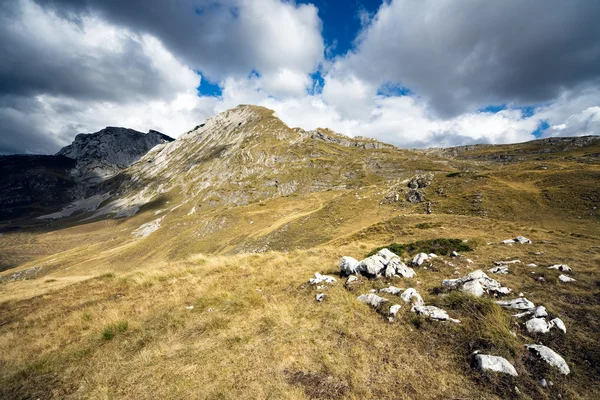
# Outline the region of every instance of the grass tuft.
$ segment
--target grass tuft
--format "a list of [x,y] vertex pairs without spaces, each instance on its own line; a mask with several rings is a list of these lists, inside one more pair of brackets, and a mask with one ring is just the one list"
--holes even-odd
[[118,333],[122,333],[128,330],[128,322],[124,320],[109,324],[105,326],[102,332],[102,339],[108,341],[113,339]]

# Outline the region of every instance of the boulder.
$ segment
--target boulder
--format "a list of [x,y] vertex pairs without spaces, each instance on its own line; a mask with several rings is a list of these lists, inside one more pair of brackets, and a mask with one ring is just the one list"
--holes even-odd
[[385,269],[387,264],[388,264],[384,258],[378,255],[373,255],[373,256],[366,258],[360,262],[356,270],[363,275],[375,277],[381,274]]
[[388,300],[375,294],[371,293],[367,294],[365,294],[358,296],[358,300],[363,303],[367,304],[373,307],[374,308],[378,308],[382,305],[388,301]]
[[560,274],[558,278],[560,282],[566,283],[570,282],[574,282],[576,281],[575,279],[563,274]]
[[356,274],[359,263],[356,259],[353,258],[348,256],[344,256],[339,260],[340,271],[342,275],[349,275]]
[[550,327],[544,318],[532,318],[526,322],[526,328],[529,333],[545,333],[549,332],[550,328]]
[[509,271],[508,267],[504,266],[497,266],[488,270],[488,272],[496,274],[508,274],[509,272]]
[[397,304],[393,305],[392,305],[389,310],[389,315],[391,319],[395,318],[398,312],[401,308],[401,306]]
[[386,248],[384,248],[379,251],[378,251],[377,255],[381,257],[388,262],[393,259],[395,258],[399,258],[398,256]]
[[416,305],[423,305],[424,303],[423,299],[422,298],[414,288],[410,288],[406,290],[399,296],[407,303],[410,303]]
[[321,273],[315,272],[314,277],[309,280],[310,285],[314,285],[322,283],[333,283],[337,280],[336,279],[330,276],[324,275],[319,274]]
[[476,270],[463,277],[455,279],[447,279],[442,281],[442,286],[448,289],[459,289],[465,292],[470,293],[480,298],[485,293],[499,294],[504,295],[512,291],[508,288],[503,286],[497,281],[488,277],[482,270]]
[[517,372],[513,365],[509,361],[502,357],[489,355],[476,354],[474,358],[474,364],[477,369],[484,371],[490,371],[502,373],[507,374],[513,376],[518,376]]
[[531,344],[533,345],[526,345],[526,348],[531,352],[546,362],[550,365],[558,369],[562,374],[567,375],[570,373],[570,369],[564,359],[558,354],[551,349],[543,345]]
[[497,301],[495,303],[503,307],[508,308],[523,310],[531,310],[535,308],[535,304],[523,297],[522,297],[511,300]]
[[549,267],[547,268],[557,270],[561,272],[572,272],[572,270],[568,265],[564,264],[557,264]]
[[434,306],[414,305],[411,309],[411,311],[416,313],[419,315],[423,315],[428,317],[432,319],[443,321],[449,321],[457,323],[461,321],[457,319],[450,318],[447,312],[444,310]]
[[430,257],[428,254],[424,253],[418,253],[413,259],[411,262],[411,265],[416,266],[421,266],[424,262],[430,258]]

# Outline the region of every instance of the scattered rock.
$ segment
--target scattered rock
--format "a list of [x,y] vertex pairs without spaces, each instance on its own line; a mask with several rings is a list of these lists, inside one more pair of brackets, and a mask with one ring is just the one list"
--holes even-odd
[[424,262],[430,258],[431,257],[427,254],[425,253],[418,253],[413,259],[410,264],[414,266],[421,266]]
[[550,365],[557,368],[562,374],[567,375],[570,373],[570,369],[564,359],[558,354],[551,349],[543,345],[536,345],[534,344],[525,346],[534,354],[546,362]]
[[522,297],[511,300],[497,301],[496,300],[496,304],[506,308],[510,308],[522,310],[530,310],[535,308],[535,304],[523,297]]
[[333,283],[337,280],[336,279],[330,276],[324,275],[319,274],[321,273],[315,272],[314,277],[309,280],[310,285],[314,285],[322,283]]
[[382,257],[378,255],[373,255],[361,261],[357,267],[357,271],[361,274],[372,277],[375,277],[381,274],[382,271],[384,271],[387,265],[387,261]]
[[534,263],[531,263],[526,265],[529,267],[536,267],[538,266]]
[[188,310],[190,310],[194,309],[194,306],[192,305],[184,307]]
[[502,357],[489,355],[477,354],[474,357],[474,363],[476,368],[483,371],[491,371],[498,372],[506,374],[513,376],[518,376],[517,372],[513,365],[509,361]]
[[488,272],[496,274],[508,274],[509,272],[509,271],[508,267],[504,266],[496,266],[498,267],[494,267],[488,270]]
[[369,305],[373,307],[374,308],[378,308],[382,305],[388,301],[388,300],[382,297],[375,295],[377,294],[369,293],[371,294],[366,294],[360,295],[357,299],[361,302]]
[[324,293],[320,293],[316,295],[316,301],[318,302],[322,302],[324,299],[325,298],[325,294]]
[[403,290],[394,286],[390,286],[387,288],[383,288],[379,290],[379,292],[392,294],[395,295],[399,295],[401,292]]
[[521,261],[519,260],[512,260],[510,261],[496,261],[493,263],[497,266],[503,266],[516,263],[521,263]]
[[545,333],[549,332],[550,328],[550,327],[544,318],[532,318],[526,322],[526,328],[529,333]]
[[450,318],[446,311],[434,306],[414,305],[411,309],[411,311],[416,313],[419,315],[423,315],[428,317],[432,319],[443,321],[447,320],[456,323],[460,323],[460,320],[456,319]]
[[347,256],[345,256],[341,258],[339,262],[340,270],[343,275],[350,275],[358,273],[357,269],[359,262],[355,259],[351,257]]
[[358,281],[358,278],[354,275],[350,275],[347,279],[345,283],[346,286],[350,286],[353,283]]
[[513,239],[507,239],[501,242],[504,244],[512,244],[516,243],[525,244],[531,244],[532,242],[531,240],[522,236],[518,236]]
[[422,298],[417,291],[413,288],[406,289],[400,296],[406,303],[410,303],[414,305],[424,305],[424,302]]
[[562,274],[558,276],[559,281],[560,281],[564,283],[573,282],[577,281],[575,279],[563,274]]
[[451,257],[456,258],[456,257],[460,257],[461,256],[458,252],[454,251],[451,252]]
[[389,315],[388,320],[392,323],[395,319],[398,312],[401,308],[401,306],[397,304],[393,305],[392,305],[389,310]]
[[548,316],[548,314],[545,307],[543,306],[538,306],[534,308],[534,309],[517,314],[513,315],[514,317],[521,318],[527,316],[532,316],[538,318],[544,317]]
[[548,267],[548,269],[552,269],[557,270],[561,272],[572,272],[572,270],[568,265],[564,264],[558,264]]
[[485,292],[489,293],[505,295],[512,291],[508,288],[503,286],[497,281],[488,277],[483,271],[477,270],[463,277],[455,279],[447,279],[442,281],[442,286],[448,289],[459,289],[465,292],[470,293],[480,298]]

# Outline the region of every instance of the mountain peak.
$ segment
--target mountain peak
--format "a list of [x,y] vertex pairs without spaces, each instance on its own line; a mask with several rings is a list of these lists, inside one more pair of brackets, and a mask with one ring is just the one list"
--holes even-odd
[[144,133],[128,128],[108,126],[98,132],[86,134],[82,133],[77,135],[72,144],[61,149],[56,155],[74,159],[77,163],[72,173],[76,179],[84,181],[95,182],[103,180],[114,175],[124,168],[129,166],[138,160],[152,148],[156,145],[173,141],[174,139],[155,130]]

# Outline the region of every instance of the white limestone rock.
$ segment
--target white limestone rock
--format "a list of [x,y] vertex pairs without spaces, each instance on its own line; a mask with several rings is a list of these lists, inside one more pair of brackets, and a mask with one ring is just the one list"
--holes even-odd
[[356,259],[353,258],[348,256],[343,256],[345,257],[340,258],[339,264],[340,268],[340,272],[344,275],[349,275],[356,274],[359,263]]
[[529,333],[542,333],[540,334],[548,333],[550,329],[550,327],[544,318],[532,318],[526,322],[526,328]]
[[397,304],[390,306],[389,313],[390,321],[393,321],[395,318],[398,312],[401,308],[401,306]]
[[534,344],[525,346],[534,354],[546,362],[550,365],[558,369],[562,374],[567,375],[571,372],[565,360],[561,356],[551,349],[543,345],[539,345]]
[[383,272],[388,264],[384,258],[378,255],[373,255],[373,256],[366,258],[360,262],[357,268],[357,272],[358,272],[364,275],[369,276],[375,277],[379,275]]
[[395,271],[395,275],[397,275],[406,278],[411,278],[415,276],[416,275],[415,270],[407,266],[398,258],[395,258],[391,260],[390,261],[387,267],[388,268],[393,268]]
[[549,267],[547,268],[557,270],[561,272],[572,272],[572,270],[568,265],[564,264],[557,264]]
[[399,295],[402,291],[403,290],[394,286],[390,286],[387,288],[383,288],[379,290],[379,292],[392,294],[395,295]]
[[543,306],[538,306],[534,308],[534,309],[517,314],[513,315],[514,317],[521,318],[527,316],[532,316],[538,318],[544,317],[548,316],[547,309]]
[[316,295],[316,301],[318,302],[322,302],[324,299],[325,298],[325,294],[324,293],[320,293]]
[[554,328],[555,327],[560,330],[564,333],[566,334],[566,327],[563,321],[559,318],[553,318],[549,323],[550,328]]
[[496,301],[496,305],[497,304],[503,307],[521,310],[531,310],[535,308],[535,304],[523,297],[521,297],[511,300]]
[[576,281],[575,279],[563,274],[560,274],[558,278],[560,282],[566,283],[570,282],[574,282]]
[[410,303],[414,305],[424,305],[424,302],[422,298],[417,291],[413,288],[406,289],[400,296],[406,303]]
[[413,259],[411,262],[411,265],[416,266],[421,266],[424,262],[430,258],[430,257],[428,254],[424,253],[418,253]]
[[140,237],[144,238],[147,237],[154,232],[160,228],[161,222],[164,217],[162,217],[155,220],[141,225],[139,228],[132,232],[132,235],[136,237]]
[[378,251],[377,255],[381,257],[387,262],[388,262],[395,258],[399,258],[398,256],[386,248],[384,248],[379,251]]
[[354,275],[350,275],[347,279],[345,283],[346,286],[348,286],[352,284],[353,282],[357,282],[358,280],[358,278]]
[[509,272],[509,271],[508,267],[504,266],[497,266],[488,270],[488,272],[496,274],[508,274]]
[[388,300],[375,294],[371,293],[367,294],[365,294],[358,296],[358,300],[363,303],[367,304],[373,307],[374,308],[378,308],[383,304],[387,302]]
[[447,312],[444,310],[434,306],[414,305],[411,309],[411,311],[416,313],[419,315],[423,315],[428,317],[432,319],[443,321],[449,321],[457,323],[460,323],[460,320],[456,319],[450,318]]
[[532,242],[531,240],[525,237],[521,236],[518,236],[513,239],[507,239],[502,241],[503,244],[512,244],[516,243],[523,244],[531,244]]
[[474,358],[474,363],[476,368],[483,371],[490,371],[497,372],[514,376],[518,376],[517,372],[513,365],[509,361],[502,357],[489,355],[476,354]]
[[314,277],[308,280],[311,285],[316,285],[322,283],[327,283],[327,284],[336,282],[336,279],[330,276],[324,275],[319,274],[321,273],[315,272]]
[[519,260],[511,260],[509,261],[496,261],[493,263],[497,266],[504,266],[517,263],[521,263],[521,261]]
[[447,279],[442,281],[442,286],[450,290],[459,289],[465,292],[470,293],[480,298],[485,293],[506,295],[512,291],[508,288],[503,286],[497,281],[488,277],[482,270],[476,270],[463,277],[455,279]]

